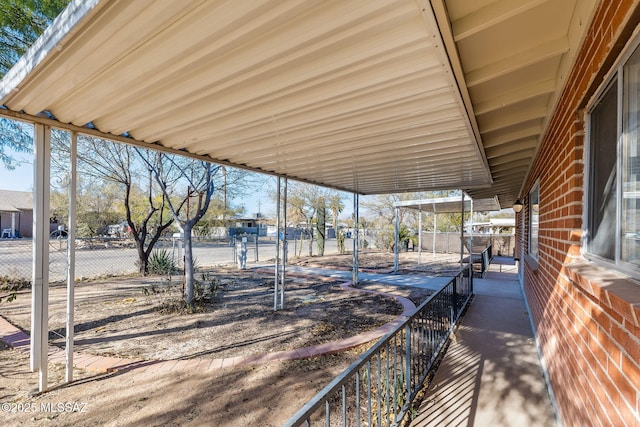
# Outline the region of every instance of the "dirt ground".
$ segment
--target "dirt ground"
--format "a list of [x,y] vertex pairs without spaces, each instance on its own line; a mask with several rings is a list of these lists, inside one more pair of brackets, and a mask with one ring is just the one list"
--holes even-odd
[[[273,274],[219,268],[199,278],[203,285],[202,301],[195,313],[186,313],[175,305],[182,292],[180,278],[110,278],[80,283],[76,288],[75,350],[87,354],[155,360],[162,359],[218,358],[258,354],[303,347],[351,336],[377,327],[397,317],[403,309],[392,297],[341,290],[337,281],[288,277],[285,296],[285,310],[273,312]],[[37,394],[37,374],[29,372],[27,355],[0,345],[0,425],[160,425],[273,426],[281,424],[365,350],[364,346],[336,354],[301,360],[209,371],[158,373],[131,371],[97,375],[77,369],[74,383],[63,385],[64,366],[50,364],[49,375],[52,389],[42,394]],[[50,344],[64,346],[65,286],[53,284],[50,289]],[[0,305],[0,315],[25,331],[30,329],[30,294],[27,290],[14,301]],[[429,295],[426,291],[369,284],[364,286],[411,299],[416,305]],[[295,263],[350,268],[351,256],[297,259]],[[394,263],[391,254],[371,254],[361,257],[360,267],[372,269],[388,268]],[[401,269],[415,268],[415,254],[402,257]],[[445,261],[430,266],[434,274],[452,267]]]

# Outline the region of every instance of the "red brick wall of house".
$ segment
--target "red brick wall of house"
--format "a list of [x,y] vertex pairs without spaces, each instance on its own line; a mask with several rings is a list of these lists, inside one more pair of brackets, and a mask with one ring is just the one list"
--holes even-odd
[[[528,193],[537,181],[540,185],[540,228],[538,261],[525,255],[524,268],[524,288],[562,423],[566,425],[640,426],[640,285],[622,275],[591,264],[581,256],[580,248],[583,220],[585,130],[585,108],[640,23],[640,5],[638,0],[604,0],[600,4],[555,113],[551,119],[549,129],[540,147],[525,186],[525,208],[520,215],[525,215],[525,231],[528,230]],[[528,244],[526,231],[522,239],[526,255]]]

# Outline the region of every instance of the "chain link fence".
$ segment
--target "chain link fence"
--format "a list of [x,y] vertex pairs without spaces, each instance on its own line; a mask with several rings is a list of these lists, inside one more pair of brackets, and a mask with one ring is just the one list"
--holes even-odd
[[[104,276],[117,276],[135,274],[139,271],[137,250],[133,239],[121,238],[100,237],[98,238],[76,238],[76,278],[94,278]],[[272,263],[275,255],[275,237],[259,237],[254,234],[223,239],[214,239],[197,237],[193,237],[193,253],[196,265],[201,268],[237,264],[237,243],[246,238],[246,262],[251,265]],[[32,239],[0,239],[0,277],[7,277],[12,279],[31,280],[33,254]],[[50,281],[65,281],[67,274],[67,238],[51,238],[49,243]],[[435,240],[432,233],[424,232],[422,237],[422,249],[426,252],[432,252],[435,244],[435,253],[460,253],[460,233],[436,233]],[[499,255],[512,256],[515,249],[515,235],[476,235],[474,239],[474,244],[481,240],[492,244],[494,254]],[[170,253],[176,266],[183,268],[184,250],[182,239],[166,237],[155,244],[154,250],[165,250]],[[288,257],[307,256],[309,241],[302,239],[288,239]],[[368,231],[360,235],[360,249],[362,253],[379,250],[375,244],[375,232]],[[325,255],[333,255],[341,252],[340,243],[337,239],[327,239],[325,245]],[[349,238],[344,240],[344,253],[351,253],[353,249],[353,240]],[[313,241],[313,254],[317,256],[317,245]]]
[[[139,271],[137,250],[133,239],[107,238],[76,239],[76,278],[93,278],[103,276],[114,276],[134,274]],[[14,279],[30,280],[32,276],[33,248],[32,239],[0,239],[0,277],[8,277]],[[233,240],[206,240],[195,238],[193,244],[193,252],[196,265],[203,268],[235,263],[235,246]],[[49,266],[50,281],[65,280],[67,275],[67,239],[50,239],[49,246]],[[248,249],[248,262],[266,262],[273,259],[275,244],[272,239],[266,238],[256,239],[254,235]],[[154,251],[163,249],[170,253],[176,265],[182,268],[184,256],[184,247],[181,239],[163,238],[154,247]]]
[[[448,232],[439,232],[434,235],[432,232],[422,232],[422,250],[427,252],[446,253],[459,253],[461,245],[460,233]],[[507,256],[515,256],[515,236],[507,234],[473,234],[473,243],[474,253],[482,251],[482,248],[492,245],[494,255]],[[468,253],[469,241],[465,242],[465,253]],[[470,239],[469,235],[465,233],[465,239]]]
[[[77,279],[94,278],[104,276],[116,276],[136,274],[139,270],[137,249],[133,240],[125,238],[95,237],[97,238],[76,238],[76,260],[75,275]],[[11,279],[31,280],[32,274],[33,252],[32,239],[0,239],[0,277],[7,277]],[[193,253],[196,265],[200,268],[237,264],[237,243],[244,236],[238,236],[228,239],[213,239],[193,237]],[[49,239],[49,273],[51,282],[66,280],[67,274],[67,238],[62,237]],[[275,255],[275,238],[249,235],[246,243],[248,264],[267,264],[273,262]],[[176,266],[183,268],[184,246],[181,238],[163,238],[154,246],[154,250],[165,250],[170,254]],[[338,245],[335,239],[326,240],[325,255],[339,254]],[[292,250],[299,242],[289,241],[289,259],[296,255]],[[352,242],[350,238],[345,242],[348,253],[352,248]],[[313,254],[318,254],[315,245]]]

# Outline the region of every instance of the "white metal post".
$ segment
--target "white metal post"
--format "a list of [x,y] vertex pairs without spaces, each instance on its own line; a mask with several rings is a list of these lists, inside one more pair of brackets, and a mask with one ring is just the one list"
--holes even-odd
[[[465,195],[463,191],[461,190],[461,230],[460,263],[460,267],[463,268],[464,252],[464,201]],[[471,251],[470,249],[470,254],[469,261],[470,265],[472,262],[471,255]]]
[[287,218],[286,214],[287,210],[287,194],[288,190],[287,188],[288,182],[287,178],[284,178],[284,184],[283,207],[283,239],[282,246],[283,250],[282,259],[282,271],[281,275],[280,296],[280,310],[284,309],[284,294],[285,280],[287,257]]
[[395,233],[394,240],[394,273],[398,273],[399,263],[399,209],[397,206],[395,209],[395,230],[394,235]]
[[419,266],[421,264],[422,244],[422,210],[420,205],[419,207],[419,211],[418,238],[418,262]]
[[69,194],[68,220],[67,241],[67,306],[66,329],[66,382],[71,382],[73,379],[73,361],[74,339],[74,310],[75,262],[75,245],[76,223],[76,203],[77,181],[77,133],[71,132],[71,139],[70,169]]
[[354,193],[353,203],[354,215],[354,228],[353,251],[353,260],[352,279],[352,283],[356,286],[359,281],[358,273],[359,265],[359,247],[358,243],[359,229],[359,195],[356,193]]
[[[473,225],[474,221],[473,216],[474,216],[473,203],[473,199],[471,199],[470,202],[470,225],[471,223],[470,230],[470,256],[471,258],[471,253],[473,250],[473,236],[474,238],[473,229]],[[464,219],[463,222],[464,224]]]
[[274,311],[277,311],[278,294],[279,278],[279,264],[280,242],[280,207],[281,185],[281,178],[277,176],[277,182],[276,215],[276,239],[275,258],[275,262],[274,295]]
[[39,371],[39,390],[44,392],[47,388],[48,348],[48,290],[49,268],[50,180],[50,127],[39,124],[34,124],[34,146],[35,150],[34,173],[34,204],[33,227],[33,257],[32,290],[31,337],[30,365],[32,371]]
[[[434,202],[433,209],[433,236],[432,241],[433,239],[433,245],[432,249],[433,257],[434,259],[436,256],[436,242],[437,222],[437,215],[435,209],[435,204]],[[448,234],[447,236],[447,253],[448,251]]]

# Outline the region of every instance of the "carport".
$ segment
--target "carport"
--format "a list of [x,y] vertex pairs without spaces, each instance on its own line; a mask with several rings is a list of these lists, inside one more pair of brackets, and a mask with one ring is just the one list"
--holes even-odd
[[[469,2],[465,0],[354,0],[333,2],[283,1],[238,2],[191,0],[178,1],[74,0],[0,83],[0,115],[35,124],[36,175],[34,199],[34,257],[31,368],[40,372],[40,390],[47,389],[48,232],[49,140],[51,126],[79,134],[87,134],[352,192],[357,212],[358,195],[460,188],[474,198],[496,198],[501,207],[509,207],[518,197],[529,166],[582,38],[595,2],[572,0]],[[73,277],[69,277],[69,331],[73,331]],[[72,357],[72,335],[68,340],[68,358]]]
[[[422,244],[422,230],[423,212],[433,213],[433,252],[435,256],[435,243],[437,223],[437,214],[454,213],[461,212],[461,219],[460,230],[461,228],[460,262],[462,267],[464,255],[464,212],[470,212],[472,217],[474,211],[496,211],[500,210],[500,206],[496,197],[474,200],[462,191],[461,197],[451,197],[398,201],[393,204],[396,213],[395,220],[394,271],[397,272],[398,268],[399,246],[399,218],[398,209],[403,208],[418,210],[418,240],[418,263],[421,264]],[[471,232],[470,239],[474,238]]]

